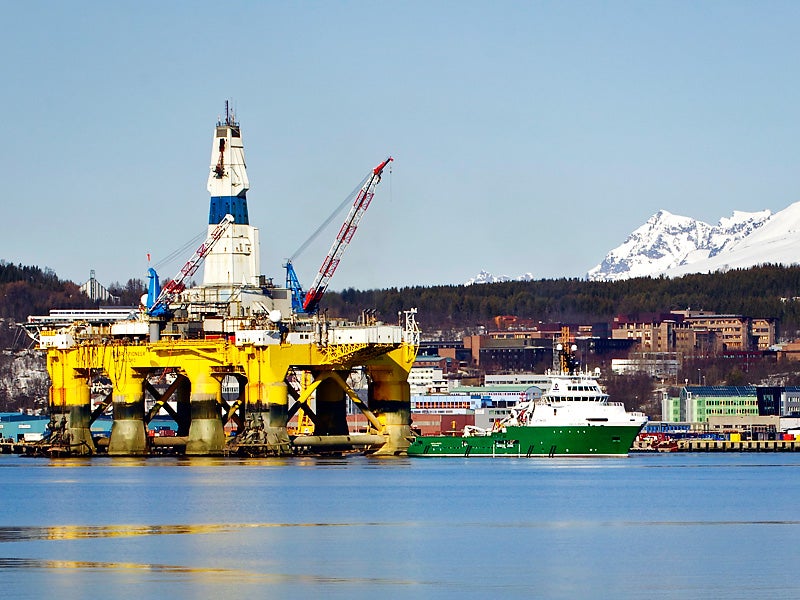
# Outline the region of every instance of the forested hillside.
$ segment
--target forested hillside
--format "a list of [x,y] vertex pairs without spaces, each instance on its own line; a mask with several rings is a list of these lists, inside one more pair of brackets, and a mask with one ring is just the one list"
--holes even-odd
[[88,298],[80,292],[78,285],[68,281],[61,281],[52,270],[31,266],[15,265],[0,260],[0,316],[18,321],[25,320],[30,314],[47,314],[50,308],[80,308],[92,306]]
[[[73,282],[59,279],[54,271],[33,266],[15,265],[0,259],[0,317],[19,322],[34,314],[47,314],[51,308],[67,309],[78,308],[91,308],[97,305],[81,292],[78,285]],[[124,285],[116,283],[109,285],[109,292],[120,298],[121,305],[136,305],[145,289],[143,282],[137,279],[131,279]]]
[[[321,307],[331,315],[357,318],[363,309],[374,309],[384,321],[395,321],[398,311],[414,307],[418,308],[418,318],[424,330],[460,328],[488,325],[496,315],[509,315],[546,322],[585,323],[610,322],[615,315],[642,312],[658,312],[690,308],[779,319],[781,334],[794,335],[800,328],[800,266],[784,267],[767,265],[744,270],[734,270],[723,273],[689,275],[679,278],[639,278],[616,282],[596,282],[579,279],[560,279],[461,286],[412,287],[362,291],[352,289],[326,293]],[[52,270],[13,264],[0,260],[0,317],[21,321],[31,314],[45,314],[52,308],[87,308],[95,306],[73,282],[60,280]],[[141,280],[130,280],[124,285],[116,283],[109,286],[110,291],[121,298],[120,304],[135,305],[146,288]]]
[[689,275],[674,279],[664,278],[639,278],[616,282],[596,282],[579,279],[561,279],[460,286],[412,287],[396,289],[363,291],[348,289],[338,293],[327,293],[322,305],[333,315],[356,317],[363,308],[374,308],[385,321],[393,320],[398,311],[412,307],[419,308],[418,318],[424,329],[464,328],[480,324],[488,325],[496,315],[510,315],[547,322],[583,323],[610,322],[615,315],[642,312],[665,312],[672,310],[691,308],[756,317],[774,317],[780,319],[781,333],[793,335],[800,327],[800,266],[787,267],[766,265],[744,270],[734,270],[723,273]]

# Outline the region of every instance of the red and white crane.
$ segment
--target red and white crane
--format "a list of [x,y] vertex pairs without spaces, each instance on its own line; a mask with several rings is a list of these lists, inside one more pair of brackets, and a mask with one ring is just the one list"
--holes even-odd
[[163,288],[157,291],[158,285],[158,280],[154,270],[150,268],[151,287],[148,295],[156,297],[151,304],[148,296],[148,314],[156,317],[167,313],[170,302],[185,289],[187,280],[195,273],[203,261],[234,220],[232,214],[226,214],[220,222],[212,231],[205,240],[196,250],[194,254],[186,263],[175,277],[164,284]]
[[316,311],[323,296],[344,252],[352,239],[363,215],[369,206],[375,192],[375,188],[380,181],[382,172],[393,159],[390,155],[369,173],[362,182],[361,186],[355,194],[355,200],[329,251],[324,260],[315,279],[305,296],[302,307],[304,312],[311,313]]

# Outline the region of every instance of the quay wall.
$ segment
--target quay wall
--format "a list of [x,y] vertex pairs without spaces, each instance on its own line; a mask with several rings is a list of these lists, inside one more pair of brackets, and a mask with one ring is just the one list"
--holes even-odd
[[683,439],[677,441],[677,450],[684,452],[800,452],[800,441],[796,440],[749,440],[745,441],[715,440],[699,440]]

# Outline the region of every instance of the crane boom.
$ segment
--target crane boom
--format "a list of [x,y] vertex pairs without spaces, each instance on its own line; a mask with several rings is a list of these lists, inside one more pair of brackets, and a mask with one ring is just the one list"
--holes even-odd
[[367,209],[374,195],[375,188],[380,181],[382,172],[386,165],[394,159],[390,156],[368,174],[363,185],[357,192],[354,203],[324,260],[314,281],[308,291],[303,302],[303,310],[308,313],[314,312],[318,307],[320,301],[327,288],[330,280],[337,268],[343,254],[353,237],[357,227],[364,213]]
[[220,222],[212,231],[203,243],[198,247],[193,255],[180,270],[176,277],[166,283],[161,289],[152,305],[148,310],[149,315],[157,316],[166,313],[170,302],[185,289],[185,281],[196,272],[202,262],[225,232],[230,224],[234,222],[234,217],[230,214],[226,214]]

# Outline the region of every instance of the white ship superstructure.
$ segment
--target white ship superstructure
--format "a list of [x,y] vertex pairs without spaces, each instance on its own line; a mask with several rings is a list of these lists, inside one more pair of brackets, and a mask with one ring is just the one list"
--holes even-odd
[[541,398],[521,403],[513,409],[507,424],[529,426],[575,426],[584,425],[629,426],[633,424],[641,427],[647,422],[647,416],[639,412],[627,412],[622,402],[609,402],[609,397],[600,387],[595,377],[588,373],[576,373],[570,374],[562,373],[549,375],[550,381],[547,389]]

